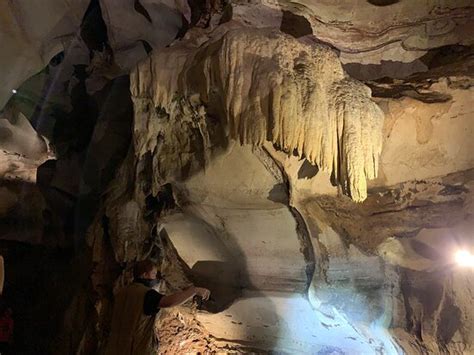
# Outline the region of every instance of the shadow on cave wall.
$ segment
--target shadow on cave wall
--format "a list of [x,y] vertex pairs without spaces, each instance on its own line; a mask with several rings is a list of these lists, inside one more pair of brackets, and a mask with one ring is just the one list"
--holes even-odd
[[128,150],[131,138],[133,113],[129,90],[129,77],[119,77],[106,85],[102,90],[95,94],[93,98],[97,106],[97,112],[86,112],[82,114],[87,116],[96,114],[94,122],[88,129],[80,130],[75,130],[73,122],[84,122],[81,118],[63,121],[59,120],[55,127],[56,133],[56,138],[53,143],[58,142],[65,149],[59,153],[58,159],[48,161],[38,168],[37,183],[50,207],[57,215],[61,216],[66,230],[75,235],[75,242],[78,246],[83,242],[82,237],[97,211],[100,201],[100,196],[114,176],[116,169],[124,158]]
[[[406,322],[406,330],[422,343],[428,340],[428,336],[436,336],[438,344],[445,347],[451,342],[456,332],[461,330],[463,325],[461,309],[457,306],[452,293],[447,289],[446,285],[453,284],[453,276],[450,269],[439,270],[432,272],[417,271],[403,268],[401,270],[401,295],[404,302]],[[429,332],[426,328],[432,325],[433,320],[438,318],[437,324]]]
[[[181,197],[178,204],[182,209],[183,217],[178,217],[178,222],[171,217],[170,223],[183,223],[182,218],[189,221],[190,228],[186,235],[189,239],[189,245],[183,244],[183,232],[170,226],[170,231],[180,238],[176,247],[186,247],[197,261],[189,267],[180,256],[177,248],[173,245],[167,229],[167,219],[163,220],[162,238],[170,245],[189,279],[196,285],[211,289],[211,300],[200,305],[203,311],[219,315],[238,329],[239,325],[238,319],[232,319],[229,310],[233,304],[244,299],[257,299],[251,308],[243,310],[248,316],[237,314],[248,321],[242,325],[242,333],[239,333],[239,339],[246,340],[246,346],[265,348],[269,351],[280,352],[287,344],[282,343],[282,339],[289,336],[286,332],[289,325],[291,331],[297,333],[298,323],[295,314],[291,314],[292,308],[281,312],[283,303],[298,310],[305,308],[299,303],[305,301],[305,296],[315,270],[314,251],[302,216],[293,208],[288,209],[295,220],[296,228],[295,233],[286,237],[295,239],[306,265],[306,285],[300,285],[282,276],[279,281],[259,278],[254,272],[250,273],[246,253],[238,242],[240,231],[233,232],[232,227],[226,226],[227,222],[225,217],[219,215],[219,209],[202,211],[191,204],[187,209],[187,193],[180,191],[175,193]],[[283,210],[289,203],[287,180],[282,177],[282,183],[278,183],[269,189],[267,199],[280,204]],[[199,249],[204,249],[211,241],[220,256],[218,260],[209,260],[204,257],[199,258],[199,252],[193,250],[193,245],[199,245]],[[268,169],[275,168],[275,164],[269,154],[260,149],[257,156],[261,164]],[[259,229],[257,225],[251,225],[251,220],[243,218],[243,230]],[[283,296],[284,300],[276,305],[267,291],[276,296]],[[254,313],[262,312],[261,320],[254,324]],[[315,174],[314,169],[309,168],[303,175]],[[259,281],[259,285],[252,283],[253,278]],[[283,265],[289,261],[274,261]],[[309,345],[313,339],[306,339]],[[214,217],[206,217],[208,213]]]
[[[211,292],[210,300],[206,301],[196,300],[200,311],[216,314],[224,312],[243,296],[246,298],[263,298],[267,301],[266,306],[266,312],[276,314],[276,309],[271,301],[250,281],[251,279],[247,266],[247,260],[244,252],[235,242],[230,246],[226,244],[233,259],[229,261],[199,260],[190,268],[180,256],[173,244],[166,230],[166,226],[160,231],[160,238],[164,241],[164,245],[172,248],[175,255],[187,278],[196,286],[208,288]],[[264,345],[261,349],[258,344],[248,339],[255,339],[254,328],[246,328],[238,334],[242,334],[242,339],[237,342],[243,349],[247,349],[250,353],[261,354],[271,352],[275,349],[278,349],[278,342],[279,334],[273,334],[272,339],[266,338]],[[226,236],[227,233],[225,229],[217,229],[199,217],[194,216],[204,224],[209,232],[229,242],[233,237]],[[226,315],[226,318],[235,325],[241,325],[243,328],[245,325],[231,319],[231,315]],[[263,329],[265,325],[260,326]]]
[[[410,62],[406,62],[387,60],[383,60],[377,64],[347,63],[343,65],[344,70],[352,77],[358,80],[364,81],[375,80],[379,82],[394,82],[394,79],[403,79],[407,78],[413,81],[420,81],[427,78],[433,79],[445,76],[459,74],[460,69],[456,66],[471,55],[472,57],[473,50],[472,46],[456,45],[446,45],[437,48],[429,49],[426,54]],[[409,82],[398,85],[400,93],[402,88],[407,91],[410,90]],[[384,97],[396,98],[399,97],[399,92],[393,91]],[[375,91],[373,96],[380,96]],[[422,97],[422,93],[417,93]]]

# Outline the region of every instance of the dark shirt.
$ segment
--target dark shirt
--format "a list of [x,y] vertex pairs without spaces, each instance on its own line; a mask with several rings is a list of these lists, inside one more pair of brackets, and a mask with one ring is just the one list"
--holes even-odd
[[[144,303],[143,308],[144,314],[148,316],[156,315],[159,311],[160,309],[159,305],[162,297],[164,296],[155,290],[150,288],[150,290],[146,292],[144,299]],[[147,282],[148,280],[137,279],[136,282],[137,282],[141,283],[148,287]]]
[[154,315],[155,315],[159,312],[160,308],[159,307],[160,301],[163,296],[163,295],[153,289],[151,289],[145,294],[144,303],[144,314],[149,316]]

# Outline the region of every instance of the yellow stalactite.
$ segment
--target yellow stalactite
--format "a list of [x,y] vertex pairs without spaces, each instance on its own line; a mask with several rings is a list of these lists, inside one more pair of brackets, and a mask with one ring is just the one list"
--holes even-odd
[[[154,107],[162,107],[172,116],[183,116],[173,110],[173,95],[177,94],[185,99],[197,94],[203,106],[217,108],[223,115],[222,120],[229,138],[244,144],[262,145],[265,141],[270,141],[289,153],[295,152],[323,170],[332,172],[343,191],[356,201],[363,201],[367,195],[367,180],[376,178],[382,143],[383,112],[371,99],[370,89],[346,75],[335,52],[326,46],[318,44],[304,44],[293,38],[273,30],[240,29],[230,30],[217,39],[212,39],[198,48],[173,47],[155,54],[133,72],[131,79],[131,89],[138,113],[144,98],[151,98]],[[148,118],[136,114],[136,126],[144,126],[140,122]],[[154,131],[143,134],[152,140]],[[138,151],[142,151],[145,143],[140,143]]]

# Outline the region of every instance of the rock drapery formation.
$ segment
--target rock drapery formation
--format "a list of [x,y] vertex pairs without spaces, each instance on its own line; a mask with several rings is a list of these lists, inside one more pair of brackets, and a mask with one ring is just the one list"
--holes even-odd
[[26,118],[21,112],[14,112],[14,110],[6,110],[0,117],[0,177],[5,180],[17,180],[35,183],[36,179],[36,171],[39,166],[53,155],[48,146],[47,142],[42,136],[38,135]]
[[[423,2],[383,1],[350,0],[334,1],[291,1],[281,0],[277,6],[292,10],[307,20],[311,25],[312,32],[320,39],[335,46],[341,53],[341,60],[345,65],[346,70],[357,79],[374,79],[386,77],[402,78],[418,72],[423,72],[430,68],[424,57],[430,50],[451,45],[472,45],[472,27],[469,22],[473,15],[472,4],[468,1],[435,1]],[[344,9],[343,14],[339,9]]]
[[114,292],[130,281],[134,261],[149,257],[159,263],[163,278],[159,290],[167,294],[194,284],[212,289],[210,302],[193,302],[162,313],[157,323],[161,353],[436,354],[468,354],[474,352],[473,272],[454,263],[456,251],[472,248],[473,208],[473,98],[472,4],[466,0],[417,2],[380,0],[332,1],[247,0],[243,1],[94,0],[86,3],[42,2],[41,10],[23,1],[7,3],[1,17],[0,35],[9,50],[2,57],[0,106],[13,94],[0,116],[0,252],[6,263],[5,296],[17,311],[15,349],[18,353],[99,354],[108,336]]
[[[212,137],[216,130],[205,116],[207,111],[212,115],[219,115],[218,123],[225,136],[219,139],[236,139],[242,144],[261,145],[268,140],[290,154],[295,152],[323,170],[331,172],[342,189],[356,201],[363,201],[366,197],[367,180],[376,178],[382,142],[383,113],[370,99],[370,89],[347,77],[334,52],[325,46],[314,44],[303,44],[290,37],[274,31],[256,31],[252,29],[238,29],[228,31],[220,38],[211,40],[202,47],[192,51],[179,45],[163,51],[144,61],[132,75],[132,93],[135,104],[135,127],[138,152],[157,149],[156,156],[161,156],[162,148],[170,162],[175,163],[166,125],[195,112],[195,122],[188,122],[196,130],[192,139],[201,139],[205,154],[211,154],[213,141],[219,138]],[[154,163],[161,176],[173,171],[173,167],[162,161]],[[185,100],[185,108],[180,108],[176,102]],[[191,162],[185,160],[180,162],[181,168]],[[162,137],[162,142],[157,142],[157,137]],[[169,70],[160,70],[166,66]]]
[[[0,32],[0,39],[4,49],[0,64],[3,85],[0,90],[0,104],[2,108],[15,89],[28,78],[46,66],[53,56],[63,50],[65,42],[73,39],[80,25],[82,16],[87,8],[88,2],[82,0],[72,3],[65,1],[41,3],[32,4],[27,1],[3,2],[0,6],[2,30]],[[41,22],[36,19],[43,18]]]

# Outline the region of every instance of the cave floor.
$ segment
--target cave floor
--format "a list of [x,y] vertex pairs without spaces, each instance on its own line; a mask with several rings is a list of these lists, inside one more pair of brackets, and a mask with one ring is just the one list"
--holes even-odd
[[294,293],[269,291],[248,291],[243,292],[243,296],[226,310],[217,314],[211,314],[202,312],[198,314],[198,319],[215,337],[238,342],[239,339],[245,339],[275,353],[338,354],[396,354],[400,353],[391,341],[389,336],[382,327],[378,327],[374,324],[367,326],[350,321],[342,314],[332,307],[315,311],[308,300],[303,295]]

